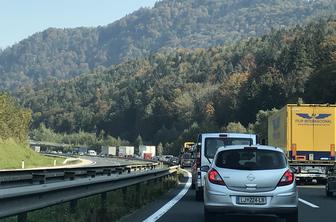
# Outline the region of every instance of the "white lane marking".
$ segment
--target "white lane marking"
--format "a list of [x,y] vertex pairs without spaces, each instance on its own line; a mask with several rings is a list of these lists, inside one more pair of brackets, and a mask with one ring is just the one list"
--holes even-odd
[[172,208],[187,192],[189,189],[190,188],[192,179],[191,174],[190,172],[184,170],[182,170],[188,174],[188,180],[183,189],[171,200],[157,211],[149,217],[142,222],[154,222],[156,221]]
[[313,208],[318,208],[320,207],[316,205],[304,200],[300,198],[299,199],[300,202],[309,206]]

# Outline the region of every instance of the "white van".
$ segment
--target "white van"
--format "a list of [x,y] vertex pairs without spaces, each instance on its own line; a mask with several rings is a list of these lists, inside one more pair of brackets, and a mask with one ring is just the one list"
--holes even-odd
[[97,152],[93,150],[88,150],[88,155],[93,156],[97,156]]
[[195,188],[196,200],[203,200],[204,175],[207,173],[201,171],[201,167],[210,166],[216,152],[219,147],[227,146],[232,145],[247,145],[247,146],[256,144],[256,134],[225,133],[203,133],[198,136],[196,149],[194,151],[193,155],[195,159],[194,163],[192,167],[192,187]]

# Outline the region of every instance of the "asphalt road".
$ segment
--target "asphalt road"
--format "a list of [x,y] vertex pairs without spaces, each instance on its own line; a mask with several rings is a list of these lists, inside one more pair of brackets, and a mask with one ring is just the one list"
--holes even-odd
[[[318,185],[314,186],[299,186],[299,198],[309,202],[319,207],[320,208],[314,208],[300,202],[299,207],[299,222],[336,222],[336,197],[327,198],[325,194],[324,186]],[[184,197],[157,221],[162,222],[185,222],[189,221],[198,222],[202,222],[204,217],[203,212],[203,202],[195,201],[194,190],[189,190]],[[178,188],[171,191],[170,192],[154,202],[145,206],[131,215],[125,217],[121,219],[121,222],[142,221],[146,219],[158,210],[176,195],[184,186],[184,184],[180,184]],[[275,217],[263,216],[228,216],[225,221],[232,222],[238,221],[241,222],[278,222],[285,221]],[[220,215],[216,219],[216,221],[222,221]]]
[[89,156],[80,156],[81,159],[86,159],[91,161],[95,163],[91,165],[94,166],[115,166],[127,164],[133,164],[131,163],[138,164],[143,164],[144,162],[142,161],[132,160],[117,158],[108,158]]

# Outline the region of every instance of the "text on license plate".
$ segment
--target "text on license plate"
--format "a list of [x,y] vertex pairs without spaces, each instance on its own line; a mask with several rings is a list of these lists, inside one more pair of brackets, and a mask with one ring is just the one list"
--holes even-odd
[[265,205],[266,203],[266,197],[245,197],[239,196],[241,197],[237,197],[237,204],[256,205]]

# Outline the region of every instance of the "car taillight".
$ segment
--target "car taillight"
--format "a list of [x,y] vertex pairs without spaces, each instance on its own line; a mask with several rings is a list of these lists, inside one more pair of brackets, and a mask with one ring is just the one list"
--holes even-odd
[[287,170],[282,177],[278,184],[278,186],[284,186],[292,184],[294,180],[294,176],[293,172],[292,172],[289,170]]
[[219,174],[215,169],[211,169],[208,173],[208,177],[210,182],[216,184],[221,185],[225,185],[224,181],[223,180]]

